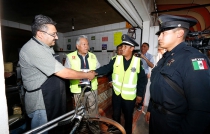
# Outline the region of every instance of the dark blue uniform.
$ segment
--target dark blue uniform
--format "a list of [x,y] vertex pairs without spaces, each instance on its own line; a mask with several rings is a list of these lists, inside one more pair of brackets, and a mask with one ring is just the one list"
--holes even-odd
[[[162,58],[153,69],[151,75],[151,80],[150,93],[151,97],[149,105],[148,110],[151,114],[150,115],[150,133],[161,134],[179,134],[177,133],[190,134],[194,133],[198,134],[203,133],[204,129],[206,128],[210,121],[210,70],[209,68],[210,64],[207,57],[194,48],[187,45],[183,42],[178,45],[171,51],[164,54]],[[165,75],[180,87],[184,92],[184,96],[183,96],[172,88],[164,79],[163,74]],[[205,66],[201,66],[201,69],[197,69],[193,64],[193,59],[202,60],[206,63]],[[153,104],[157,104],[158,107],[154,107]]]

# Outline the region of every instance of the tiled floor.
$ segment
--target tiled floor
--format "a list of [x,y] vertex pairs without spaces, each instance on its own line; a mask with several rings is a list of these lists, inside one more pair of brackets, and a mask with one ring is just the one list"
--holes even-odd
[[[148,131],[149,127],[148,122],[147,124],[144,117],[146,110],[147,112],[147,107],[143,107],[143,111],[140,111],[142,112],[136,111],[140,113],[136,121],[133,122],[133,134],[147,134],[150,132]],[[135,118],[135,114],[138,114],[136,113],[134,113],[134,116]]]
[[[149,127],[147,123],[146,124],[144,116],[147,109],[147,107],[143,107],[143,113],[142,111],[138,111],[135,109],[133,116],[133,129],[132,127],[133,131],[133,134],[146,134],[150,133],[148,131]],[[111,111],[110,109],[108,113],[107,111],[105,116],[111,118],[112,112],[111,113],[112,109]],[[123,116],[121,117],[122,123],[123,125]]]

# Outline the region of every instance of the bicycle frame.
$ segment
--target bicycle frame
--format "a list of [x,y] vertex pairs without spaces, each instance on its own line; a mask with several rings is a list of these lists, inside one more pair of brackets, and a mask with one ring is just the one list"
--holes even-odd
[[[86,88],[90,86],[86,84],[82,91],[80,95],[77,103],[76,106],[75,110],[73,110],[59,117],[46,123],[23,134],[28,134],[33,133],[40,134],[45,132],[49,130],[58,126],[60,126],[68,124],[72,122],[74,122],[74,126],[73,126],[71,131],[70,134],[73,134],[78,127],[80,126],[80,121],[81,123],[82,119],[89,121],[94,121],[92,120],[99,121],[100,121],[111,124],[118,128],[121,132],[122,134],[126,134],[126,133],[123,127],[118,123],[113,120],[109,119],[105,117],[99,117],[101,116],[95,117],[85,116],[85,107],[82,103],[79,103],[80,102]],[[80,107],[78,106],[81,104],[82,104]]]
[[[47,131],[53,128],[57,127],[59,122],[71,119],[75,116],[75,110],[73,110],[65,114],[50,121],[45,124],[42,125],[29,131],[23,134],[30,134],[35,132],[38,133],[36,132],[42,133]],[[84,106],[82,106],[78,108],[78,114],[82,114],[84,109]]]
[[[50,121],[38,127],[24,133],[25,134],[30,134],[36,132],[38,134],[44,133],[45,132],[49,130],[58,126],[60,125],[58,124],[64,122],[64,123],[69,121],[69,119],[71,123],[74,119],[79,119],[79,120],[78,124],[74,124],[76,125],[76,127],[74,126],[72,131],[77,129],[76,128],[80,125],[79,124],[81,121],[85,113],[84,109],[86,108],[83,105],[79,107],[78,108],[79,104],[78,102],[75,109],[76,110],[73,110],[65,114]],[[79,97],[78,101],[80,101],[87,87],[91,87],[88,85],[83,85],[85,86],[82,91]]]

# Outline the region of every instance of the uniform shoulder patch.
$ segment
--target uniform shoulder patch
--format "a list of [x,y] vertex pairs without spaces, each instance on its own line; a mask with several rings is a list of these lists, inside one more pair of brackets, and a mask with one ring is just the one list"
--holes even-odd
[[206,60],[203,58],[193,58],[195,59],[191,59],[194,70],[204,70],[208,69],[208,66]]

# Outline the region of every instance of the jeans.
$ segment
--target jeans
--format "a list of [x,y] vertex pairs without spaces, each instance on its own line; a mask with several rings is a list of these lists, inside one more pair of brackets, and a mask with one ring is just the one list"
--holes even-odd
[[[46,110],[37,110],[27,115],[31,118],[32,118],[31,123],[31,129],[33,129],[46,123],[47,123],[47,119]],[[47,134],[46,132],[45,134]]]

